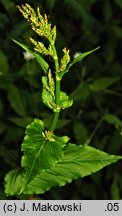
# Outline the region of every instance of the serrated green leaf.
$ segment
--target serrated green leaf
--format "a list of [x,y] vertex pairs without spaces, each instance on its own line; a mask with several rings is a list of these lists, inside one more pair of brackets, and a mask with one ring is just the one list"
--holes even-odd
[[27,126],[26,131],[26,135],[22,144],[22,150],[24,154],[21,161],[21,165],[26,171],[27,172],[26,177],[25,184],[22,188],[22,192],[23,190],[26,185],[33,177],[35,175],[41,171],[43,172],[44,170],[53,166],[62,158],[63,154],[63,150],[62,150],[69,138],[65,136],[64,137],[60,137],[56,136],[50,131],[44,131],[44,125],[42,121],[38,119],[35,119],[31,124]]
[[25,108],[24,104],[25,105],[22,97],[18,88],[16,87],[18,86],[10,85],[9,88],[8,95],[8,99],[12,108],[13,108],[15,112],[21,116],[26,116],[26,112]]
[[89,85],[89,88],[93,91],[103,91],[104,90],[116,82],[121,78],[119,77],[101,77],[103,78],[99,78],[93,81],[93,83]]
[[87,176],[101,169],[106,166],[119,160],[122,159],[122,156],[109,155],[109,154],[88,146],[77,146],[73,144],[70,144],[64,148],[64,155],[62,158],[62,160],[53,167],[50,169],[45,170],[43,173],[41,172],[28,184],[26,190],[23,192],[26,194],[41,194],[48,190],[54,186],[63,186],[67,183],[69,183],[73,180],[79,178],[77,177],[82,177]]
[[8,173],[7,174],[5,177],[5,192],[6,194],[11,196],[15,194],[18,194],[21,188],[24,183],[24,177],[22,173],[21,174],[20,170],[13,170]]
[[47,73],[49,66],[47,62],[43,59],[41,55],[36,52],[32,50],[26,45],[15,40],[13,40],[14,42],[20,46],[25,50],[33,55],[36,59],[40,65],[42,69],[45,73]]
[[[7,194],[22,193],[25,188],[28,182],[34,178],[40,171],[44,172],[45,169],[48,169],[52,167],[62,159],[63,155],[63,149],[69,139],[69,138],[65,136],[61,137],[53,135],[50,131],[47,136],[46,131],[44,131],[44,126],[42,121],[38,119],[35,119],[31,124],[27,126],[26,131],[26,135],[22,144],[22,150],[24,154],[21,161],[21,165],[24,171],[23,180],[23,184],[19,185],[20,188],[18,189],[18,186],[16,186],[18,191],[13,190],[9,191],[9,185],[11,180],[12,184],[16,184],[16,179],[20,178],[20,173],[14,173],[14,170],[9,173],[8,173],[5,179],[6,191]],[[15,175],[15,177],[12,176]]]
[[82,53],[78,55],[76,55],[78,56],[74,58],[74,59],[69,65],[66,71],[66,73],[69,69],[71,67],[76,63],[80,61],[84,58],[92,53],[100,48],[101,47],[98,47],[90,51],[83,53]]

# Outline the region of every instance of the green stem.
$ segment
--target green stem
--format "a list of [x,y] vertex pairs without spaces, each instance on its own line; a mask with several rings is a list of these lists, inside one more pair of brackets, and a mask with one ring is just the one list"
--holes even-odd
[[55,130],[58,120],[60,112],[61,111],[57,112],[56,112],[54,116],[50,130],[53,131]]
[[56,90],[55,95],[56,101],[55,102],[58,106],[60,102],[60,81],[58,80],[56,80]]
[[[55,69],[56,76],[55,79],[55,103],[57,106],[57,108],[60,103],[60,79],[58,79],[59,64],[57,53],[56,49],[54,45],[52,45],[52,47],[54,55]],[[53,131],[55,130],[58,120],[60,112],[60,108],[59,110],[56,111],[58,112],[55,112],[54,116],[50,130]]]

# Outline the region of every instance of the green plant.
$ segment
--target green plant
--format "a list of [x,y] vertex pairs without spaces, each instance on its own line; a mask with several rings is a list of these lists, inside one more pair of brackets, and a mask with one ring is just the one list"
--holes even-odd
[[[48,128],[45,128],[43,120],[36,119],[30,124],[26,128],[24,140],[22,144],[22,149],[23,155],[21,161],[21,168],[15,169],[9,172],[5,177],[5,192],[7,195],[22,194],[20,193],[29,194],[41,194],[48,190],[54,186],[62,186],[79,177],[83,177],[91,174],[114,162],[118,161],[122,156],[110,155],[104,152],[89,146],[89,140],[83,145],[77,145],[69,142],[69,137],[65,136],[62,137],[55,135],[54,130],[55,131],[61,110],[71,107],[73,103],[72,99],[69,98],[66,93],[60,90],[60,84],[62,79],[74,64],[80,61],[85,57],[99,48],[84,53],[78,54],[71,62],[69,52],[65,47],[63,50],[63,57],[59,60],[55,44],[57,34],[55,26],[52,28],[46,15],[42,16],[38,7],[37,12],[35,12],[33,8],[27,4],[18,7],[26,19],[31,23],[32,29],[36,32],[39,37],[43,38],[43,42],[38,41],[38,39],[29,38],[34,46],[34,49],[33,49],[15,40],[13,40],[25,50],[30,53],[36,58],[44,72],[44,76],[42,78],[43,87],[42,96],[43,103],[54,112],[54,116],[53,120]],[[52,68],[42,56],[46,55],[53,60],[55,68],[54,73]],[[111,116],[102,118],[111,122]],[[118,125],[118,120],[116,118],[117,123]],[[91,90],[93,87],[91,84]]]

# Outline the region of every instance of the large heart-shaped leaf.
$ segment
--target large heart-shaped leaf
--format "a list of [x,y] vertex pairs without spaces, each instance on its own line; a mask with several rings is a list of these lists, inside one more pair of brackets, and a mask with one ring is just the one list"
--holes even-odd
[[[20,176],[20,174],[17,170],[13,170],[7,174],[5,179],[6,183],[5,182],[6,192],[7,194],[11,194],[23,192],[26,187],[26,186],[37,174],[41,172],[52,167],[62,159],[63,155],[63,149],[69,139],[68,137],[64,136],[62,137],[56,136],[50,131],[45,131],[44,129],[44,125],[42,121],[38,119],[35,119],[31,124],[27,126],[26,131],[26,135],[22,144],[22,150],[24,153],[23,157],[22,155],[21,165],[23,169],[23,173],[22,171]],[[15,185],[16,191],[14,188],[12,191],[11,186],[9,190],[9,185],[11,181]],[[18,179],[22,179],[18,187]]]
[[82,177],[87,176],[101,169],[106,166],[111,164],[117,161],[122,158],[122,156],[120,156],[110,155],[104,152],[88,146],[79,146],[72,144],[70,144],[64,148],[64,155],[61,160],[50,169],[46,169],[43,173],[41,172],[28,184],[24,192],[24,193],[29,194],[39,194],[43,193],[51,188],[51,187],[56,186],[63,186],[67,183],[71,182],[73,180],[79,178],[77,177]]
[[[80,145],[78,146],[74,144],[68,144],[68,145],[64,147],[64,154],[57,163],[50,165],[50,169],[49,166],[49,161],[47,164],[46,160],[43,160],[43,163],[45,163],[45,167],[43,164],[43,170],[41,166],[42,162],[41,164],[35,162],[39,156],[40,154],[39,150],[36,157],[34,156],[34,161],[33,165],[30,160],[33,156],[29,156],[28,152],[26,157],[25,164],[28,168],[28,172],[32,171],[32,168],[36,170],[37,169],[38,171],[33,175],[31,174],[31,179],[27,178],[27,174],[23,172],[24,173],[19,173],[15,170],[8,173],[5,178],[5,186],[6,190],[5,190],[8,195],[12,195],[23,192],[23,193],[28,194],[41,194],[48,190],[54,186],[63,186],[67,183],[69,183],[73,180],[79,178],[77,177],[82,177],[87,176],[101,169],[106,166],[111,164],[121,159],[122,159],[122,156],[120,156],[110,155],[104,152],[88,146],[84,146]],[[33,127],[29,130],[31,131],[29,132],[34,134]],[[50,147],[51,153],[53,150],[53,145],[52,148],[52,150],[50,145]],[[11,181],[11,185],[14,185],[14,187],[9,186]],[[37,135],[35,135],[35,142],[37,138]],[[48,151],[49,153],[48,149],[46,151],[46,155]],[[30,161],[31,165],[28,165]],[[33,150],[33,146],[32,144],[32,148]],[[19,180],[20,178],[20,182],[19,184]],[[28,146],[29,142],[27,145]]]
[[26,168],[28,170],[33,169],[32,171],[36,170],[38,173],[38,170],[44,170],[45,168],[49,168],[59,161],[62,158],[63,154],[62,148],[63,148],[68,140],[68,138],[66,137],[60,137],[53,135],[54,134],[50,131],[44,131],[44,125],[42,121],[38,119],[35,119],[31,124],[27,126],[26,131],[26,135],[22,144],[22,151],[24,152],[24,156],[22,158],[22,162],[21,160],[22,167]]

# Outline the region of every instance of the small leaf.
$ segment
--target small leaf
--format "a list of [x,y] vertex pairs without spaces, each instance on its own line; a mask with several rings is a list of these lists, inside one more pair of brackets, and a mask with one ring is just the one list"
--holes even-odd
[[26,190],[23,192],[26,194],[41,194],[48,190],[54,186],[63,186],[67,183],[69,183],[73,180],[78,178],[81,177],[87,176],[101,169],[106,166],[119,160],[122,159],[122,156],[109,155],[109,154],[88,146],[79,146],[72,144],[70,144],[64,148],[64,155],[61,161],[56,164],[55,165],[55,166],[50,169],[45,170],[44,172],[40,172],[27,186]]
[[99,78],[93,81],[93,83],[89,85],[89,88],[93,91],[102,91],[106,89],[110,86],[116,82],[121,78],[119,77],[101,77],[103,78]]
[[21,116],[26,116],[26,110],[25,112],[24,102],[19,90],[16,86],[12,85],[10,85],[9,88],[8,94],[8,98],[10,102],[11,106],[16,112],[18,114]]
[[76,63],[80,61],[84,58],[92,53],[100,48],[101,47],[98,47],[90,51],[83,53],[80,54],[76,57],[74,59],[69,65],[66,71],[67,73],[70,67],[71,67]]
[[42,69],[45,73],[47,73],[49,66],[47,62],[41,57],[41,55],[36,52],[31,50],[28,46],[15,40],[13,40],[14,42],[20,46],[25,50],[32,54],[36,59],[40,65]]
[[61,108],[61,109],[65,109],[71,107],[73,103],[73,101],[71,98],[70,100],[66,93],[61,91],[60,94],[60,104],[59,104]]
[[116,116],[112,114],[106,114],[104,117],[104,119],[107,123],[112,124],[118,129],[118,128],[122,128],[122,121]]

